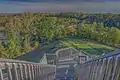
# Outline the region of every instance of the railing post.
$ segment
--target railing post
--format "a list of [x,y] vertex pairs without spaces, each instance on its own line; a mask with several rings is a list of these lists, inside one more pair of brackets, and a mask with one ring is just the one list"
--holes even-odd
[[27,66],[26,64],[23,64],[24,68],[23,66],[24,74],[24,78],[27,79],[28,79],[28,75]]
[[31,64],[31,68],[32,80],[36,79],[35,78],[34,73],[33,64]]
[[36,66],[34,64],[34,75],[36,78]]
[[35,77],[37,77],[37,64],[35,67]]
[[39,75],[40,77],[41,73],[41,66],[39,64],[39,70],[38,68]]
[[18,66],[15,62],[14,64],[13,62],[12,67],[13,65],[12,70],[12,74],[13,80],[19,80],[18,76],[18,72],[17,71]]
[[4,80],[3,77],[2,69],[0,69],[0,79],[3,80]]
[[18,64],[18,66],[20,71],[19,75],[20,73],[20,79],[23,80],[24,80],[23,73],[23,68],[22,64]]
[[12,77],[11,68],[12,70],[12,65],[11,64],[7,64],[8,78],[9,80],[13,80]]
[[36,77],[38,77],[38,65],[36,65],[35,70],[36,68],[36,72],[34,73],[36,73]]
[[31,69],[31,65],[29,64],[27,64],[28,70],[28,79],[31,80],[32,80],[32,77],[31,72],[32,74]]

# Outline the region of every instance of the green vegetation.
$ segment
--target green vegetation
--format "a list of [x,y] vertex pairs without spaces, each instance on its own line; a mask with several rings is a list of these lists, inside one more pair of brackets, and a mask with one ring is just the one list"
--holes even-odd
[[[112,28],[104,27],[103,23],[98,23],[95,21],[91,24],[87,24],[87,23],[83,21],[78,24],[77,22],[78,22],[77,18],[61,17],[59,16],[65,16],[70,15],[83,18],[87,16],[94,15],[103,19],[112,19],[119,20],[119,14],[92,14],[74,13],[22,13],[20,14],[1,14],[0,17],[0,33],[4,33],[6,39],[8,43],[6,44],[8,45],[2,44],[0,46],[0,57],[5,58],[14,58],[30,51],[38,47],[38,46],[42,46],[42,43],[47,42],[53,43],[52,42],[52,41],[61,40],[63,40],[68,37],[76,37],[81,39],[85,39],[97,42],[115,47],[120,48],[120,32],[119,28],[111,27]],[[82,42],[77,43],[79,42],[67,41],[69,42],[64,42],[65,45],[71,46],[71,45],[78,49],[82,49],[92,54],[100,54],[109,50],[111,50],[114,48],[104,46],[99,44]]]
[[69,20],[71,19],[62,18],[52,17],[48,17],[46,16],[51,14],[33,13],[25,13],[23,14],[11,14],[5,15],[7,14],[1,14],[0,17],[0,27],[1,31],[0,33],[4,33],[5,37],[8,42],[6,47],[2,47],[4,46],[4,44],[0,44],[3,45],[0,49],[0,57],[5,58],[14,58],[30,51],[34,49],[40,45],[38,44],[40,44],[47,41],[52,41],[57,39],[61,39],[68,36],[69,35],[73,35],[76,29],[72,28],[74,27],[69,27],[71,22],[75,22],[78,20],[74,19]]
[[82,50],[88,53],[96,55],[100,55],[104,53],[107,53],[108,51],[115,50],[115,48],[114,47],[110,47],[102,44],[94,43],[89,41],[75,40],[71,39],[73,40],[70,39],[65,40],[61,41],[63,47],[73,47],[79,50]]

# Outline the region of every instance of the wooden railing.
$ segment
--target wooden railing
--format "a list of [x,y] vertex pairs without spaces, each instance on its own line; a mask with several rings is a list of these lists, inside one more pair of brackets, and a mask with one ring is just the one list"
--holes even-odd
[[76,74],[77,80],[120,80],[120,50],[115,50],[117,51],[111,52],[101,57],[87,62],[83,64],[79,65],[76,66]]
[[56,71],[56,67],[55,65],[51,65],[45,64],[34,63],[23,61],[8,59],[0,59],[0,80],[53,80],[55,79]]

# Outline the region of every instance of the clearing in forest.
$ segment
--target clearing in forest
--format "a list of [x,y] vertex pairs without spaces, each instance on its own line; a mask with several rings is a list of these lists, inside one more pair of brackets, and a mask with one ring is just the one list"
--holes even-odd
[[63,47],[73,47],[79,50],[82,50],[90,54],[97,55],[103,55],[101,54],[106,53],[110,51],[115,50],[115,48],[105,45],[97,43],[95,43],[91,41],[86,41],[78,39],[65,39],[67,40],[62,40],[61,43]]

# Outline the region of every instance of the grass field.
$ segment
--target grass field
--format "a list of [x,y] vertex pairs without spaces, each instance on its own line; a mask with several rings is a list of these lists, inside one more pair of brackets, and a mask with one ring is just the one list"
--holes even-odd
[[61,42],[63,47],[73,47],[79,50],[82,50],[90,54],[97,55],[102,55],[103,53],[107,53],[109,51],[115,50],[115,48],[101,44],[90,42],[92,41],[87,41],[76,39],[67,39],[62,41]]

